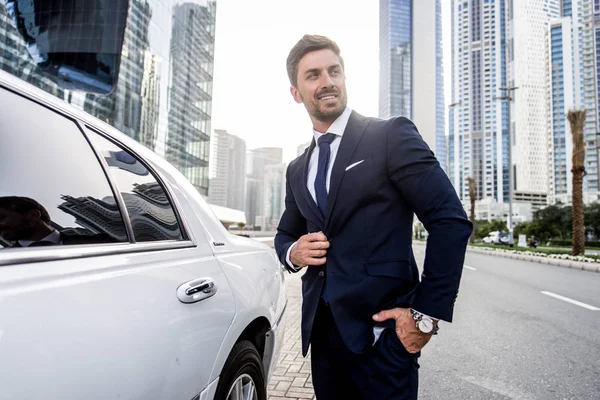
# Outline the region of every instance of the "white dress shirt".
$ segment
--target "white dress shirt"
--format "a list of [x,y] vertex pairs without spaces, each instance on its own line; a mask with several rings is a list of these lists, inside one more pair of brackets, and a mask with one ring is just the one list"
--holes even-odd
[[[56,230],[53,230],[53,231],[41,240],[42,241],[52,242],[53,243],[57,245],[61,244],[61,237],[60,233]],[[30,245],[34,243],[34,241],[23,240],[19,240],[19,244],[23,247],[29,247]]]

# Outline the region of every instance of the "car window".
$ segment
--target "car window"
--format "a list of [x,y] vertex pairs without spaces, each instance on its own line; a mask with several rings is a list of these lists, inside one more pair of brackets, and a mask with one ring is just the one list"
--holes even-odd
[[0,89],[0,183],[0,249],[19,247],[127,242],[128,238],[122,216],[101,164],[83,134],[74,122],[40,105],[6,90]]
[[173,208],[166,193],[154,175],[138,159],[115,143],[94,132],[90,131],[90,138],[95,146],[106,160],[113,178],[124,200],[132,224],[135,241],[142,242],[168,240],[183,240],[182,232]]

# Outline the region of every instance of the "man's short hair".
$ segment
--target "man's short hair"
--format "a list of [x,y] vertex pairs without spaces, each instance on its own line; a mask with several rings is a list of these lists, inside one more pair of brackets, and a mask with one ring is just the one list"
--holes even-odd
[[36,210],[40,212],[41,217],[40,218],[44,223],[51,224],[51,219],[47,211],[40,203],[33,199],[27,197],[13,196],[5,196],[0,198],[0,208],[2,208],[16,212],[21,214],[25,214],[32,210]]
[[307,34],[293,47],[288,56],[287,61],[287,71],[290,82],[294,87],[297,87],[298,75],[298,66],[301,59],[310,52],[328,49],[332,51],[339,57],[343,69],[344,67],[344,61],[340,54],[340,50],[337,44],[327,37],[318,35],[309,35]]

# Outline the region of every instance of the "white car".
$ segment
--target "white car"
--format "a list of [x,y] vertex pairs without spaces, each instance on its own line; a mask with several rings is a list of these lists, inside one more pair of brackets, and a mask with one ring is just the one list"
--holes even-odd
[[284,271],[273,250],[259,242],[229,234],[191,183],[166,161],[116,129],[0,70],[0,399],[208,399],[266,399],[266,386],[281,349],[285,320],[286,296]]

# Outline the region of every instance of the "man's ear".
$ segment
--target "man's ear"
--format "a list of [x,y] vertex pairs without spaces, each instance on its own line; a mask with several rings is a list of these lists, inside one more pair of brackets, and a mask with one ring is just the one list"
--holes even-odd
[[28,214],[31,219],[38,220],[41,218],[41,213],[39,210],[33,209],[29,211]]
[[293,86],[290,86],[290,91],[294,99],[297,103],[303,103],[303,101],[302,96],[301,96],[299,91]]

